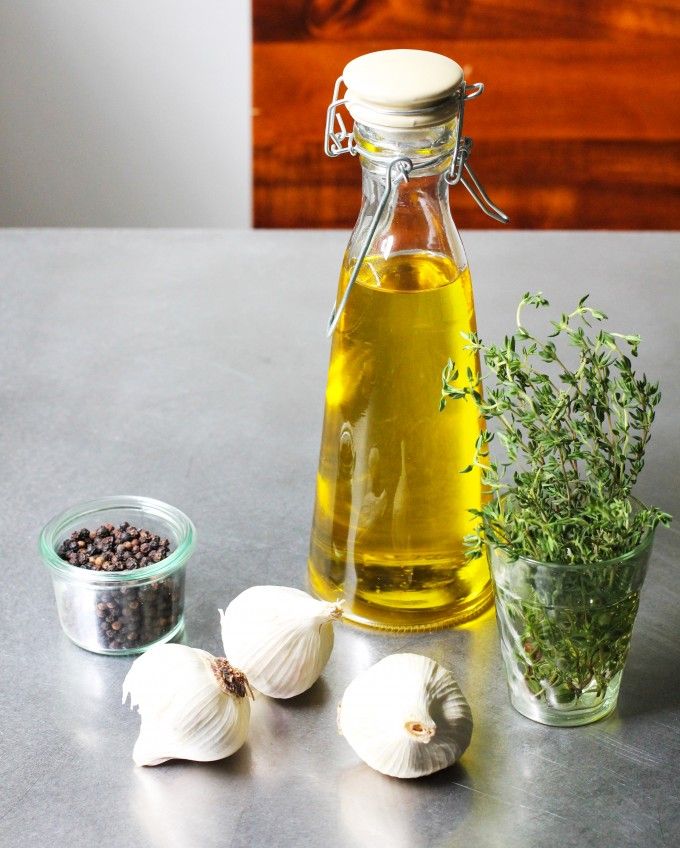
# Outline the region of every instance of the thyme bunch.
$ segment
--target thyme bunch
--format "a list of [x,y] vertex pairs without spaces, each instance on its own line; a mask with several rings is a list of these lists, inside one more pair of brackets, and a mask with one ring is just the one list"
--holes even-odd
[[[483,394],[481,372],[468,367],[463,378],[451,359],[443,370],[441,409],[451,400],[473,402],[484,420],[495,425],[493,430],[483,430],[476,442],[473,461],[462,473],[480,468],[487,499],[480,510],[471,510],[477,519],[476,530],[466,538],[468,557],[482,557],[486,541],[503,550],[511,561],[523,557],[551,563],[591,563],[615,558],[635,548],[659,524],[669,524],[670,516],[655,507],[634,506],[630,495],[643,466],[655,413],[661,397],[658,385],[635,373],[631,360],[637,356],[640,336],[608,331],[602,324],[608,316],[587,304],[587,294],[572,312],[550,322],[553,331],[543,339],[527,330],[521,318],[525,307],[543,308],[550,305],[541,292],[522,296],[516,315],[517,329],[500,344],[486,344],[474,333],[465,335],[468,349],[481,359],[488,373]],[[501,444],[505,457],[497,461],[488,450],[495,439]]]

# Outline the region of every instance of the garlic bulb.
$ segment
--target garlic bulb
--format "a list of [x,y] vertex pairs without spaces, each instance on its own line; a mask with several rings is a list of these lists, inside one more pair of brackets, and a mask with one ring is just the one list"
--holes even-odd
[[174,758],[202,761],[210,761],[227,757],[239,749],[245,741],[250,720],[249,685],[244,675],[235,669],[223,658],[216,658],[205,651],[178,644],[162,644],[154,647],[135,660],[123,683],[123,704],[130,695],[131,707],[138,706],[141,717],[141,729],[133,751],[133,759],[137,765],[156,765]]
[[225,611],[220,610],[223,645],[228,656],[247,676],[252,686],[266,695],[275,698],[290,698],[307,690],[318,679],[330,656],[334,640],[333,621],[342,615],[341,605],[317,600],[301,590],[278,586],[255,586],[244,591],[231,602]]
[[338,709],[338,727],[358,756],[374,769],[387,775],[404,778],[423,776],[452,765],[468,747],[472,731],[472,718],[470,708],[452,673],[428,657],[415,654],[391,654],[357,676],[348,686]]

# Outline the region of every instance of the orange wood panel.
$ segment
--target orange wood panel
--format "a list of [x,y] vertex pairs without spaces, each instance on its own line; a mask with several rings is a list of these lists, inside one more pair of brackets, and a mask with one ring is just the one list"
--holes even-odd
[[[334,81],[348,60],[369,50],[412,46],[448,54],[463,63],[468,81],[484,80],[486,94],[466,110],[466,132],[476,140],[472,163],[494,199],[510,213],[513,226],[532,228],[680,229],[680,91],[679,76],[680,18],[678,2],[579,2],[523,0],[433,0],[385,0],[254,0],[254,199],[256,227],[317,227],[352,226],[359,204],[359,167],[356,159],[327,160],[322,151],[324,117]],[[460,187],[451,196],[457,222],[460,226],[492,226]]]
[[680,36],[680,15],[677,0],[253,0],[254,40],[258,42],[288,40],[327,39],[334,40],[364,38],[371,40],[428,39],[435,33],[449,39],[487,38],[491,39],[572,38],[579,40],[608,37],[626,38],[631,35]]

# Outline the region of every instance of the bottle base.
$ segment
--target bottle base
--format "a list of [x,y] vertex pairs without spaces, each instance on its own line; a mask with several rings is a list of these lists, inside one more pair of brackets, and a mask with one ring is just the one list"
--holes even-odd
[[[367,602],[359,598],[347,599],[343,611],[343,620],[360,627],[377,630],[400,632],[425,632],[457,626],[473,620],[488,610],[493,604],[493,590],[489,579],[480,592],[463,603],[435,608],[410,609],[389,607]],[[308,579],[311,590],[318,598],[331,602],[337,601],[343,595],[338,589],[320,578],[316,569],[310,566],[308,570]]]

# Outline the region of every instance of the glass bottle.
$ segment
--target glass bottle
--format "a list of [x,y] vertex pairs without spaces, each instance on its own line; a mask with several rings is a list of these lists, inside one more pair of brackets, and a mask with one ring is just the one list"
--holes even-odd
[[[470,463],[483,424],[472,404],[451,404],[439,412],[442,369],[450,357],[461,372],[479,367],[462,334],[476,331],[470,275],[464,250],[449,209],[448,185],[460,181],[482,193],[474,198],[493,218],[508,220],[486,197],[466,162],[472,142],[462,136],[463,103],[480,92],[481,86],[466,86],[460,66],[437,54],[402,50],[363,55],[345,68],[346,98],[331,103],[327,125],[327,151],[331,156],[348,151],[360,157],[364,200],[344,257],[336,302],[329,326],[332,340],[309,561],[309,576],[313,590],[324,599],[345,598],[345,616],[356,623],[391,629],[427,629],[470,620],[489,606],[492,597],[487,562],[466,559],[463,539],[473,528],[470,509],[482,505],[480,469],[460,473]],[[345,104],[356,121],[348,134],[336,109]],[[399,100],[399,78],[410,88],[407,101]],[[414,81],[422,76],[421,92],[413,92]],[[375,75],[385,83],[376,96]]]

